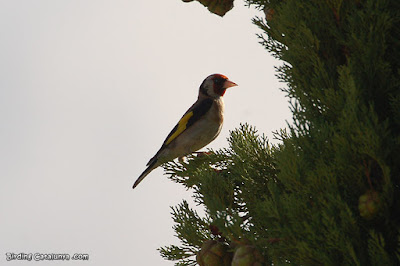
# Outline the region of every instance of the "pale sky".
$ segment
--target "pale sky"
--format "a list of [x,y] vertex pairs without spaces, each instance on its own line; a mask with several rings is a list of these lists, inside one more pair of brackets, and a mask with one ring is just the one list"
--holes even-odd
[[[226,109],[224,126],[220,135],[209,147],[215,149],[227,147],[228,132],[246,121],[271,138],[272,132],[286,126],[286,120],[292,120],[287,101],[279,88],[286,86],[276,79],[274,66],[279,65],[258,42],[256,34],[262,32],[250,22],[252,17],[263,13],[243,6],[243,2],[236,0],[234,9],[223,18],[210,13],[198,2],[185,3],[180,0],[137,1],[133,0],[0,0],[0,172],[0,265],[174,265],[163,260],[156,249],[162,246],[180,243],[174,234],[170,208],[185,199],[190,201],[190,194],[183,187],[168,180],[161,168],[155,170],[133,191],[131,186],[183,113],[196,100],[199,85],[208,74],[222,73],[239,85],[228,90],[224,97]],[[58,261],[52,262],[6,261],[6,252],[19,253],[80,253],[89,254],[89,261]]]

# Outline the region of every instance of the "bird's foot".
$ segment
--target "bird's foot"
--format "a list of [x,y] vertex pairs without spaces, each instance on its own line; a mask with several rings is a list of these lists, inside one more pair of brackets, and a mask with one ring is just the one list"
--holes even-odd
[[182,157],[178,157],[178,161],[182,164],[183,164],[185,159],[186,159],[186,156],[180,156]]
[[195,154],[199,157],[206,156],[213,154],[213,152],[192,152]]

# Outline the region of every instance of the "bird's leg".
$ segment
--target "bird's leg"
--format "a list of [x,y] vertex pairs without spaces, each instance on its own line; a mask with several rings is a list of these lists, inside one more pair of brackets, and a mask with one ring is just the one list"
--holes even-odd
[[209,152],[205,152],[199,151],[201,152],[192,152],[195,154],[199,157],[204,156],[210,155],[213,153],[211,152],[207,151]]

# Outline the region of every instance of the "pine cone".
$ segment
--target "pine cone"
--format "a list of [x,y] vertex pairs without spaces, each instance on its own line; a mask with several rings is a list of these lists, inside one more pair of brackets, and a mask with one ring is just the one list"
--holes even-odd
[[365,219],[370,220],[375,217],[378,212],[380,208],[380,202],[377,191],[369,190],[367,192],[359,197],[359,202],[358,207],[360,214],[360,216],[364,218]]
[[[223,16],[229,11],[233,8],[233,0],[196,0],[198,1],[203,5],[207,7],[209,11],[222,17]],[[181,0],[184,2],[190,2],[194,0],[192,0]]]
[[264,11],[265,17],[267,21],[271,21],[273,18],[275,11],[274,9],[267,7],[266,7],[262,10]]
[[214,240],[208,240],[203,243],[203,244],[199,253],[197,254],[196,259],[197,263],[201,266],[226,266],[231,265],[232,255],[228,250],[228,246],[220,242],[218,242]]
[[234,254],[234,255],[231,266],[259,266],[263,265],[264,259],[263,257],[258,251],[255,247],[248,245],[242,245],[237,248]]

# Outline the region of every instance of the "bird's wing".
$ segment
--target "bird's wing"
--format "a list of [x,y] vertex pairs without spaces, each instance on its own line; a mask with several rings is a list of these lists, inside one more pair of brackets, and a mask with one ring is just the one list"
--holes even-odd
[[193,105],[189,108],[169,134],[165,140],[162,146],[155,156],[149,161],[147,165],[150,165],[157,157],[159,153],[186,130],[189,128],[205,115],[210,109],[213,103],[213,99],[207,98],[198,101]]
[[169,134],[163,144],[163,145],[167,146],[169,144],[181,134],[191,126],[194,124],[209,111],[212,105],[213,101],[212,99],[208,98],[196,102],[196,103],[185,113],[177,124]]

